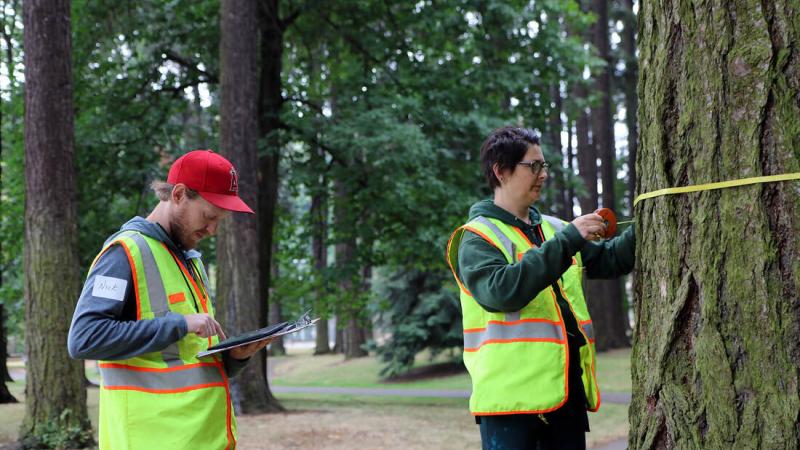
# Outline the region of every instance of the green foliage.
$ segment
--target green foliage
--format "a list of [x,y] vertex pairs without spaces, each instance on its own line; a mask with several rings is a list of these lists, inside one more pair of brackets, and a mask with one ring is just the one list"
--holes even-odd
[[442,271],[434,272],[424,272],[416,270],[392,273],[376,286],[377,296],[383,300],[385,310],[380,314],[392,337],[383,345],[379,346],[374,342],[370,343],[371,350],[375,350],[385,364],[380,374],[385,377],[397,376],[411,368],[419,352],[428,349],[433,357],[446,350],[462,346],[462,337],[461,314],[457,292],[445,288],[445,280],[449,279],[449,274]]
[[[328,245],[355,243],[356,251],[351,261],[338,261],[325,273],[305,279],[352,280],[354,286],[365,286],[363,267],[380,268],[396,286],[386,291],[375,285],[373,296],[338,291],[334,301],[349,308],[379,299],[369,310],[384,311],[392,335],[385,347],[373,346],[387,362],[387,373],[397,373],[409,367],[417,353],[428,346],[435,349],[461,345],[457,294],[442,257],[449,232],[464,221],[469,204],[489,194],[480,173],[478,150],[487,133],[499,126],[516,123],[546,131],[550,105],[549,86],[581,79],[583,66],[597,64],[577,37],[566,37],[566,26],[582,31],[591,20],[572,2],[551,1],[535,2],[387,2],[364,0],[353,2],[325,2],[303,12],[286,33],[285,86],[288,101],[282,115],[290,140],[309,144],[288,153],[291,161],[286,173],[295,192],[313,189],[320,174],[331,182],[326,193],[332,198]],[[292,280],[276,279],[278,292],[300,291]],[[417,292],[405,284],[418,277],[427,278],[423,291]],[[304,209],[286,223],[296,229],[306,222]],[[296,242],[307,255],[309,234]],[[323,160],[313,151],[319,146],[326,152]],[[280,252],[298,253],[281,243]]]
[[199,87],[211,87],[217,80],[218,2],[150,1],[133,3],[81,1],[73,3],[73,51],[76,107],[75,132],[76,170],[78,174],[80,231],[79,249],[83,273],[105,238],[131,217],[144,214],[156,203],[148,185],[153,179],[164,179],[170,159],[197,147],[213,147],[209,117],[213,112],[202,109],[198,95]]
[[[478,149],[491,129],[511,123],[531,127],[546,135],[553,104],[549,88],[556,85],[562,93],[573,83],[582,81],[584,68],[600,65],[578,36],[592,21],[573,0],[509,1],[390,2],[373,0],[279,2],[283,25],[282,108],[280,114],[279,149],[269,148],[270,138],[261,143],[263,153],[280,150],[281,204],[275,228],[277,247],[273,293],[291,317],[311,306],[319,315],[383,313],[393,336],[384,348],[374,347],[388,363],[387,373],[397,373],[409,365],[420,350],[429,347],[435,350],[461,345],[457,292],[442,255],[451,230],[465,221],[469,204],[489,194],[480,171]],[[105,238],[130,217],[145,214],[156,201],[148,189],[151,180],[163,178],[171,158],[193,148],[216,148],[219,93],[219,2],[215,0],[184,0],[125,2],[79,0],[72,3],[76,169],[78,173],[79,244],[80,270],[83,274]],[[23,199],[22,82],[18,80],[2,93],[2,215],[0,223],[3,283],[0,294],[14,326],[21,325]],[[328,268],[316,270],[309,250],[313,232],[319,227],[309,215],[311,199],[319,194],[326,198]],[[353,258],[335,260],[334,245],[353,244]],[[214,240],[205,240],[200,248],[210,266],[214,266]],[[10,28],[16,37],[13,59],[22,64],[21,29]],[[569,100],[564,105],[567,116],[587,105]],[[544,207],[555,201],[557,193],[551,189],[544,194]],[[544,145],[548,159],[558,160],[557,149]],[[580,190],[581,184],[567,174],[567,183]],[[370,270],[387,278],[372,277],[374,287],[369,289]],[[341,280],[351,280],[351,289],[342,290]]]
[[0,301],[5,307],[6,316],[4,325],[8,334],[17,335],[22,334],[24,318],[22,265],[24,213],[24,156],[22,120],[24,113],[22,86],[19,80],[20,71],[9,68],[12,66],[21,67],[22,55],[18,48],[7,48],[7,42],[17,46],[22,41],[22,8],[18,3],[16,11],[9,5],[4,8],[1,25],[8,34],[8,41],[3,40],[3,57],[0,61],[1,73],[8,78],[0,94],[0,144],[2,148],[0,188],[0,264]]
[[71,449],[92,448],[95,444],[90,423],[81,423],[72,417],[73,413],[70,409],[65,409],[62,413],[41,424],[39,424],[33,433],[24,437],[21,441],[22,447],[26,449]]

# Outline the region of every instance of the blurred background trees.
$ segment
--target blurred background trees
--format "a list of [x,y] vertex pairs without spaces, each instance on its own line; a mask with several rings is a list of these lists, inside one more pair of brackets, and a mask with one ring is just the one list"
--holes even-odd
[[[259,284],[248,304],[260,324],[293,317],[307,309],[337,324],[330,334],[324,321],[317,329],[316,353],[339,352],[351,359],[373,350],[386,362],[385,375],[396,375],[408,369],[420,352],[460,354],[461,328],[457,289],[443,259],[444,247],[451,231],[465,221],[470,204],[490,195],[479,169],[478,149],[491,129],[509,124],[534,128],[542,135],[543,149],[554,170],[539,208],[567,219],[606,206],[628,217],[634,185],[629,157],[635,155],[636,5],[630,0],[582,0],[399,2],[371,0],[258,1],[255,45],[244,64],[255,68],[254,107],[249,110],[256,155],[239,164],[239,171],[256,175],[258,203],[256,257],[245,265],[234,257],[216,259],[214,239],[201,245],[220,293],[230,292],[230,270],[250,270]],[[74,0],[71,5],[78,263],[83,274],[105,238],[132,216],[146,214],[156,201],[148,189],[151,180],[164,177],[173,158],[191,149],[211,148],[232,156],[234,149],[223,148],[224,126],[233,108],[223,108],[225,65],[221,56],[221,1],[187,0],[123,2]],[[11,0],[1,3],[0,63],[2,215],[0,222],[0,302],[4,329],[14,352],[32,331],[24,322],[23,222],[25,198],[23,111],[25,89],[22,2]],[[627,346],[630,327],[624,280],[613,288],[590,288],[599,349]],[[235,244],[229,225],[218,239]],[[242,8],[242,2],[232,2],[225,7]]]

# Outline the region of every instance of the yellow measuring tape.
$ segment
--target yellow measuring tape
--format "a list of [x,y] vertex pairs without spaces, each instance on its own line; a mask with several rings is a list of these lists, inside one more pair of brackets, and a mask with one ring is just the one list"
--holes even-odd
[[[792,173],[767,176],[752,177],[734,180],[688,186],[662,189],[642,194],[636,197],[633,207],[642,200],[667,195],[711,190],[763,183],[796,180],[800,180],[800,172]],[[618,225],[632,223],[635,221],[631,220],[630,221],[618,222]]]
[[800,172],[793,173],[746,178],[728,181],[695,185],[680,187],[662,189],[642,194],[637,197],[634,202],[634,207],[642,200],[667,195],[719,189],[733,187],[763,183],[796,180],[800,180]]

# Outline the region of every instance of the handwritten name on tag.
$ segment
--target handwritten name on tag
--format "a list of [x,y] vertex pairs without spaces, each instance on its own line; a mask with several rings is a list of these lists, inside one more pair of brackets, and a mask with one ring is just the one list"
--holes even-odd
[[100,297],[118,301],[122,301],[124,298],[125,292],[127,285],[127,281],[122,279],[98,275],[95,278],[92,293],[93,297]]

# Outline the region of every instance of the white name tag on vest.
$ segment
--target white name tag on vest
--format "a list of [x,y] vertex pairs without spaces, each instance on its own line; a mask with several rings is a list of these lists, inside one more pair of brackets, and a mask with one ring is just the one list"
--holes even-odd
[[123,301],[127,285],[127,280],[99,275],[95,277],[92,293],[93,297],[99,297],[119,301]]

